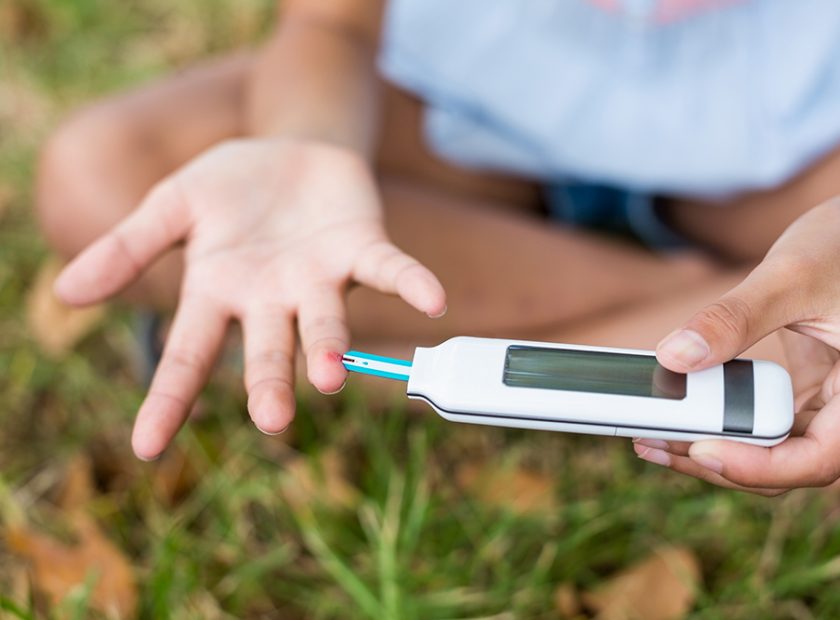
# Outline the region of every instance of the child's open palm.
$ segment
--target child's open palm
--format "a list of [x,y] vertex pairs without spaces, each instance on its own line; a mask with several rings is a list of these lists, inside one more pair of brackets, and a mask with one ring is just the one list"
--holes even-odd
[[346,375],[340,357],[350,346],[343,299],[347,287],[354,281],[400,297],[422,312],[435,317],[446,309],[442,285],[430,271],[395,247],[386,236],[377,189],[366,164],[352,153],[331,146],[277,139],[251,139],[226,143],[210,150],[158,184],[135,212],[79,255],[65,270],[55,286],[59,297],[75,305],[95,303],[116,293],[140,276],[160,254],[182,242],[185,246],[185,269],[178,309],[158,368],[134,426],[133,447],[140,458],[153,458],[162,452],[186,418],[215,361],[230,319],[241,321],[244,335],[245,377],[249,413],[260,430],[271,433],[282,431],[294,416],[295,320],[305,356],[309,380],[321,391],[332,392],[341,388]]

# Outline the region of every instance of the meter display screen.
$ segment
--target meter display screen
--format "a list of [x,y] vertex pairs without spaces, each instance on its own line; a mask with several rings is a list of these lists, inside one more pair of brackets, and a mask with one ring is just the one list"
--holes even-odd
[[686,375],[673,372],[658,364],[654,356],[593,351],[573,350],[513,345],[507,348],[503,381],[508,386],[620,395],[662,398],[678,400],[686,397]]

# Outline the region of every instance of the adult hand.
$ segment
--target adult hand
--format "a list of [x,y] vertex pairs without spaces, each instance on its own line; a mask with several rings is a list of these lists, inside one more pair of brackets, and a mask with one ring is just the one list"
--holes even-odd
[[785,231],[761,262],[744,281],[715,302],[698,312],[680,329],[667,336],[657,347],[657,359],[666,367],[679,373],[697,370],[728,361],[768,334],[785,327],[781,333],[794,387],[796,416],[792,435],[777,446],[765,448],[720,439],[690,443],[637,440],[634,448],[641,458],[720,485],[774,496],[795,487],[825,486],[840,478],[840,303],[840,200],[834,199],[804,214]]
[[250,416],[259,429],[269,434],[284,431],[294,416],[295,321],[306,360],[308,378],[316,388],[327,393],[339,390],[347,376],[340,359],[349,347],[343,294],[353,281],[396,295],[431,317],[445,311],[445,292],[434,274],[394,246],[386,236],[377,188],[366,163],[352,152],[327,145],[273,138],[232,141],[209,150],[156,186],[134,213],[72,260],[56,283],[56,293],[69,304],[86,305],[110,297],[138,278],[156,257],[177,244],[184,243],[185,267],[178,307],[159,366],[137,416],[132,441],[135,453],[144,460],[158,456],[180,428],[210,373],[230,320],[241,321],[244,335],[245,378]]

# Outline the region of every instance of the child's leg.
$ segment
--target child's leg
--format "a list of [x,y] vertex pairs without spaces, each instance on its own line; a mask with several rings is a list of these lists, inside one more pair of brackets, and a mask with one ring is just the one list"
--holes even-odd
[[[433,340],[455,332],[525,334],[673,292],[707,276],[709,270],[696,264],[662,259],[635,247],[563,230],[516,206],[522,185],[484,175],[464,172],[440,163],[412,170],[413,154],[421,146],[418,125],[398,124],[388,128],[380,159],[388,223],[396,241],[431,267],[448,287],[450,315],[442,321],[428,321],[398,302],[367,293],[356,295],[351,325],[357,334],[422,337]],[[70,257],[126,215],[155,182],[205,148],[244,132],[243,96],[250,59],[242,56],[218,61],[90,107],[61,128],[44,153],[39,181],[39,209],[46,233],[58,251]],[[172,252],[132,290],[132,301],[163,306],[175,304],[180,273],[180,258]],[[397,106],[403,98],[390,96],[385,105]],[[386,118],[400,117],[391,110]]]
[[448,293],[449,310],[444,318],[430,321],[398,301],[365,288],[352,292],[350,305],[354,334],[361,338],[401,338],[408,335],[418,341],[430,342],[457,334],[490,335],[527,337],[634,304],[644,303],[692,286],[712,275],[712,267],[690,260],[664,259],[632,245],[561,227],[542,218],[501,208],[494,202],[455,197],[438,189],[409,182],[385,181],[383,188],[388,208],[389,231],[397,244],[437,273]]
[[736,260],[757,261],[763,256],[788,225],[803,213],[828,199],[840,194],[840,146],[781,187],[764,191],[748,193],[720,204],[694,200],[672,200],[666,215],[680,232],[704,245]]

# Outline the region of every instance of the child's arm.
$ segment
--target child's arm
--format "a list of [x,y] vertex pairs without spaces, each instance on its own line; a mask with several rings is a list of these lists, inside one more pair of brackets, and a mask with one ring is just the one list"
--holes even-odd
[[275,135],[327,142],[347,148],[370,158],[377,136],[380,93],[375,65],[385,0],[283,0],[276,34],[263,49],[252,77],[248,95],[249,131],[254,134]]
[[732,359],[760,339],[780,329],[795,392],[796,420],[791,437],[775,447],[765,448],[717,440],[687,444],[653,445],[636,449],[643,458],[651,458],[651,450],[666,450],[666,455],[655,455],[654,461],[667,464],[673,469],[720,485],[772,495],[797,487],[824,486],[840,479],[840,301],[840,202],[840,197],[815,208],[795,221],[776,242],[760,265],[737,287],[696,314],[683,327],[660,343],[656,354],[662,364],[678,372],[698,370]]
[[57,294],[69,303],[88,304],[114,295],[140,275],[157,257],[177,244],[184,243],[185,266],[179,305],[162,358],[136,422],[132,442],[137,456],[149,459],[160,454],[181,426],[210,373],[229,321],[238,320],[243,326],[248,411],[256,425],[265,432],[280,432],[294,416],[294,357],[299,333],[310,381],[324,393],[339,390],[346,375],[340,357],[349,347],[343,293],[353,281],[395,294],[431,317],[445,310],[445,293],[433,274],[393,245],[386,236],[378,192],[367,158],[374,140],[373,48],[362,41],[359,28],[378,28],[372,0],[298,0],[290,10],[294,16],[279,31],[255,77],[252,110],[252,126],[271,135],[228,142],[210,149],[162,181],[130,216],[79,255],[56,282]]

